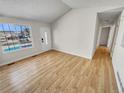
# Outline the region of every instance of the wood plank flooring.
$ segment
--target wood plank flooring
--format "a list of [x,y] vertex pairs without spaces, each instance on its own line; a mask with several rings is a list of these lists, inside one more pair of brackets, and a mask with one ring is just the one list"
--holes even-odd
[[99,48],[98,48],[94,56],[92,61],[87,60],[87,59],[76,56],[71,55],[60,52],[54,51],[50,51],[39,55],[35,57],[25,59],[14,64],[7,66],[1,67],[0,70],[0,93],[118,93],[117,85],[116,82],[114,74],[111,60],[108,49],[104,48],[105,47],[101,47]]

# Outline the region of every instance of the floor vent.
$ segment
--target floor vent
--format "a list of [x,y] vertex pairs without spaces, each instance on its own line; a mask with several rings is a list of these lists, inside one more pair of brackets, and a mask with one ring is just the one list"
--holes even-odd
[[34,55],[31,57],[35,57],[39,55]]
[[8,64],[8,66],[15,64],[15,62]]

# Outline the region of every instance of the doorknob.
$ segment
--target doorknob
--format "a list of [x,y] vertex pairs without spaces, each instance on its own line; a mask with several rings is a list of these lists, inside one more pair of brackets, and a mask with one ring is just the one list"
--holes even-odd
[[41,39],[42,43],[44,43],[44,39],[42,37]]

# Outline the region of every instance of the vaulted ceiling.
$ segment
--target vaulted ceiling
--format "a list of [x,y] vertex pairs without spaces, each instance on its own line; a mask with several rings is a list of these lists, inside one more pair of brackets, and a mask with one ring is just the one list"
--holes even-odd
[[71,8],[67,6],[67,5],[62,2],[62,0],[0,0],[0,15],[3,16],[21,18],[32,20],[40,21],[48,23],[50,23],[57,19],[57,18],[61,16],[65,13],[71,9]]
[[70,10],[72,9],[70,8],[88,8],[93,7],[106,6],[123,5],[124,5],[124,1],[122,0],[0,0],[0,16],[4,16],[11,17],[19,18],[32,20],[39,21],[47,23],[50,23],[54,21],[58,18],[60,17]]
[[87,8],[98,7],[107,6],[111,6],[124,5],[124,0],[63,0],[63,2],[64,2],[69,6],[73,8]]

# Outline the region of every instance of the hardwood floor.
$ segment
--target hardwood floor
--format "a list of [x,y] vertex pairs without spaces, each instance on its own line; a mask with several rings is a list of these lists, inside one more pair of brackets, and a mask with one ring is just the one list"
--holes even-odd
[[105,47],[101,47],[99,48],[98,48],[93,58],[92,62],[86,59],[79,57],[55,51],[50,51],[39,55],[35,57],[25,59],[14,64],[7,66],[1,67],[0,70],[0,93],[118,93],[117,85],[116,82],[112,66],[111,58],[110,58],[108,49],[104,48]]

